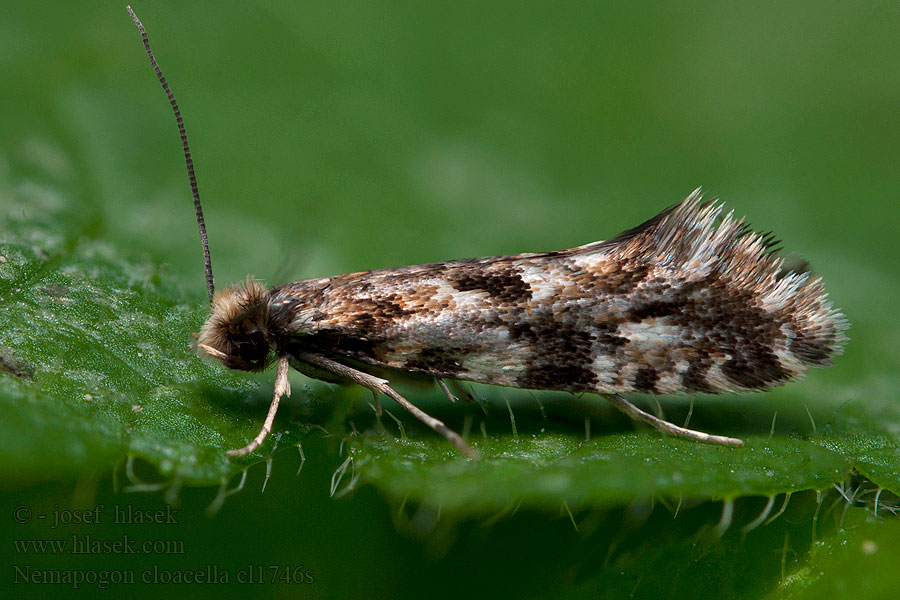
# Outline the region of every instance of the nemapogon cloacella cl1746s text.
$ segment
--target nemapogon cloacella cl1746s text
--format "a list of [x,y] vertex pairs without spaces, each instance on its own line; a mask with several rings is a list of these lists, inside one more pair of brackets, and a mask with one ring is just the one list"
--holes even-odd
[[620,395],[629,392],[661,394],[761,391],[801,376],[811,367],[826,365],[842,351],[848,322],[829,302],[822,283],[802,268],[786,269],[771,235],[758,234],[715,202],[703,201],[698,191],[644,223],[610,239],[565,250],[441,262],[310,279],[267,288],[252,279],[214,294],[206,234],[187,140],[178,108],[149,48],[145,30],[129,7],[129,12],[142,35],[146,51],[175,111],[187,163],[204,252],[211,314],[199,335],[197,349],[232,369],[260,371],[277,362],[275,393],[260,435],[243,448],[228,452],[235,457],[257,449],[271,430],[280,398],[289,393],[288,367],[320,380],[358,384],[390,397],[469,456],[477,454],[459,435],[396,392],[386,380],[365,371],[413,373],[434,378],[452,401],[445,379],[533,389],[597,393],[629,415],[670,434],[738,447],[742,441],[679,427],[640,410]]

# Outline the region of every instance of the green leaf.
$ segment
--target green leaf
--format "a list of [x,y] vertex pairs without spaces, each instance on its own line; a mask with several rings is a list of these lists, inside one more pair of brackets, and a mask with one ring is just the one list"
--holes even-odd
[[[185,305],[183,294],[166,282],[159,266],[147,260],[135,261],[128,251],[91,237],[92,220],[75,199],[32,180],[0,190],[0,204],[6,212],[4,235],[0,248],[0,302],[5,322],[0,332],[0,411],[0,456],[4,460],[6,477],[24,481],[76,474],[89,468],[107,472],[128,457],[145,459],[167,479],[196,484],[218,483],[242,468],[225,457],[223,449],[242,446],[258,426],[259,411],[242,407],[249,398],[256,408],[269,401],[252,379],[202,362],[190,348],[191,331],[197,331],[205,316],[203,307]],[[297,423],[282,440],[293,444],[307,428]]]
[[[47,508],[96,493],[100,504],[129,503],[154,511],[176,496],[188,517],[174,534],[207,551],[159,558],[171,568],[199,568],[221,557],[233,567],[303,560],[317,571],[313,596],[372,597],[457,589],[472,597],[531,595],[550,589],[565,597],[887,597],[897,589],[897,520],[884,508],[871,520],[876,494],[898,489],[898,261],[897,80],[887,74],[899,55],[893,12],[814,4],[745,7],[738,11],[599,5],[593,10],[528,9],[512,3],[410,4],[401,11],[374,3],[277,3],[249,14],[244,3],[137,6],[186,117],[206,206],[219,282],[238,281],[248,272],[269,276],[286,257],[297,264],[287,279],[469,256],[547,250],[596,240],[633,225],[700,184],[763,229],[775,229],[788,249],[809,257],[853,325],[846,355],[809,379],[765,395],[695,399],[692,427],[748,439],[742,451],[684,443],[635,426],[595,396],[578,401],[551,393],[512,399],[513,429],[502,390],[490,389],[478,406],[450,405],[436,394],[413,389],[408,397],[462,432],[484,453],[481,463],[465,462],[447,443],[385,403],[404,425],[405,439],[390,416],[372,427],[367,393],[294,382],[294,396],[283,403],[274,438],[250,458],[229,462],[222,452],[256,435],[270,398],[273,376],[234,373],[198,360],[188,347],[205,314],[199,255],[172,118],[122,6],[13,3],[3,8],[0,159],[0,344],[0,455],[6,503]],[[274,452],[303,439],[309,462],[296,479],[296,457],[275,457],[273,484],[260,497],[263,469],[252,469],[246,492],[231,497],[216,520],[202,517],[214,490],[184,490],[173,496],[116,494],[107,476],[131,456],[150,466],[145,477],[197,485],[214,484]],[[880,486],[859,508],[832,493],[795,492],[789,500],[740,496],[826,488],[855,469]],[[74,565],[93,568],[138,568],[128,556],[81,556]],[[338,412],[330,440],[304,438],[304,430]],[[670,421],[685,422],[689,399],[661,400]],[[46,527],[22,528],[7,518],[9,538],[54,536]],[[106,522],[90,534],[111,539],[133,531]],[[352,564],[387,577],[346,577]],[[779,514],[779,519],[744,532],[762,514]],[[356,496],[328,497],[329,481],[338,495],[360,483]],[[847,509],[840,524],[825,520]]]
[[448,513],[479,513],[499,511],[511,505],[552,507],[564,502],[574,507],[627,503],[636,498],[735,498],[747,495],[771,496],[796,491],[825,489],[846,479],[853,464],[869,475],[849,454],[838,453],[805,440],[749,438],[744,448],[724,448],[664,437],[655,433],[604,436],[584,443],[571,435],[543,434],[530,438],[492,437],[472,444],[486,457],[477,463],[461,459],[443,442],[382,440],[364,436],[353,438],[350,455],[363,481],[377,485],[398,501],[412,500],[435,506]]
[[[513,405],[487,404],[491,415],[470,414],[466,418],[496,430],[507,422],[510,433],[470,433],[469,441],[485,457],[480,462],[465,461],[435,436],[395,440],[389,437],[353,436],[350,455],[360,480],[378,486],[398,503],[413,502],[439,507],[444,515],[497,512],[513,506],[606,506],[650,498],[670,499],[699,498],[735,499],[744,496],[772,496],[806,490],[824,490],[845,481],[855,470],[889,492],[900,493],[900,406],[887,396],[847,402],[833,409],[796,394],[816,391],[809,381],[792,385],[791,394],[782,392],[730,401],[699,399],[691,410],[698,428],[745,438],[744,448],[726,448],[669,437],[645,428],[643,433],[617,434],[615,419],[625,420],[609,407],[604,413],[602,399],[567,402],[558,395],[549,395],[537,413],[526,397]],[[589,438],[572,426],[560,428],[560,416],[580,415],[590,418],[594,429]],[[671,421],[682,422],[677,400],[665,404]],[[835,398],[853,397],[852,391],[832,386],[827,393]],[[460,422],[444,408],[442,416],[450,422]]]
[[878,485],[900,494],[900,404],[888,394],[878,394],[849,404],[840,408],[823,436],[816,441],[835,453],[851,458],[854,468]]
[[[206,311],[184,304],[184,296],[151,260],[135,260],[127,251],[91,236],[97,221],[51,186],[33,182],[4,189],[8,218],[0,265],[0,304],[8,318],[0,336],[0,399],[5,417],[0,432],[0,453],[14,478],[28,479],[89,469],[108,470],[128,457],[145,459],[166,479],[195,485],[220,483],[254,460],[229,461],[223,451],[243,444],[255,434],[269,396],[251,377],[202,362],[190,349],[191,333],[201,326]],[[521,403],[504,411],[494,390],[484,408],[495,413],[483,422],[493,429],[519,414],[519,427],[510,434],[473,435],[472,443],[484,457],[475,463],[464,458],[443,440],[403,417],[413,439],[365,429],[370,413],[365,405],[349,415],[365,434],[351,437],[349,464],[360,481],[377,486],[398,502],[412,501],[437,506],[449,514],[491,513],[516,505],[550,508],[628,503],[636,498],[735,498],[746,495],[769,496],[810,489],[819,491],[845,479],[853,467],[887,490],[900,491],[900,453],[898,441],[900,410],[893,403],[851,403],[837,409],[809,439],[780,435],[750,436],[744,449],[725,448],[666,437],[654,432],[632,433],[596,432],[587,442],[579,429],[564,425]],[[295,445],[310,430],[316,408],[351,403],[361,391],[319,387],[323,401],[309,388],[300,391],[279,420],[278,444]],[[552,393],[546,401],[556,412],[597,418],[602,402],[574,404]],[[416,389],[408,395],[456,419],[480,408],[454,405]],[[716,427],[716,410],[727,420],[730,409],[720,403],[696,410],[707,428]],[[758,402],[741,406],[742,419],[754,414],[762,429],[772,406]],[[793,415],[782,409],[792,431],[806,426],[797,402]],[[271,453],[271,444],[256,454]]]
[[836,532],[820,540],[813,546],[809,560],[796,565],[792,571],[787,573],[779,586],[769,597],[780,600],[833,597],[888,598],[896,595],[896,574],[897,557],[900,552],[900,520],[892,518],[886,520],[874,518],[871,512],[857,508],[847,511]]
[[[126,251],[90,236],[94,221],[75,210],[51,187],[34,183],[6,189],[7,225],[0,266],[0,301],[8,319],[0,337],[0,361],[6,376],[0,379],[4,418],[0,452],[11,465],[12,476],[26,479],[92,468],[106,471],[127,457],[142,457],[166,478],[193,484],[218,483],[237,472],[245,461],[228,461],[222,450],[240,446],[253,436],[269,396],[247,376],[201,362],[190,348],[190,333],[201,326],[205,310],[184,304],[184,296],[150,260],[135,261]],[[897,434],[900,411],[893,403],[851,403],[836,410],[818,433],[805,440],[782,436],[750,437],[744,449],[724,448],[665,437],[653,432],[628,434],[602,433],[585,442],[578,431],[535,432],[537,423],[548,423],[516,405],[522,434],[474,437],[472,442],[485,458],[474,463],[462,457],[440,437],[417,431],[415,424],[404,418],[415,439],[398,438],[384,432],[352,437],[350,448],[354,473],[399,501],[412,500],[441,507],[450,513],[494,512],[514,504],[549,507],[626,503],[635,498],[668,497],[736,498],[745,495],[770,496],[807,489],[820,490],[842,481],[854,467],[887,490],[900,491],[900,453]],[[296,444],[311,427],[312,407],[350,401],[360,393],[318,388],[328,397],[325,402],[307,402],[308,388],[291,405],[294,413],[279,439],[282,445]],[[510,417],[498,411],[496,392],[487,392],[493,398],[491,428]],[[413,391],[444,410],[473,411],[449,406],[443,399]],[[567,406],[564,400],[557,405],[574,414],[591,405]],[[763,403],[754,409],[763,418],[771,408]],[[363,425],[367,417],[358,411],[351,417]],[[241,408],[248,398],[253,398],[254,411]],[[712,410],[705,410],[708,427]]]

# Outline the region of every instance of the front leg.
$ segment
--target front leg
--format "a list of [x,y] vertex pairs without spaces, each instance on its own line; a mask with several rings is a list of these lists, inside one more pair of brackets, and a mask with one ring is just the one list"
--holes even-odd
[[388,381],[368,374],[364,372],[342,364],[321,355],[302,351],[293,353],[293,357],[339,376],[346,378],[376,393],[383,393],[394,400],[419,420],[445,437],[467,456],[474,459],[478,458],[478,454],[464,440],[441,421],[429,415],[414,405],[388,385]]
[[290,385],[288,376],[289,368],[289,359],[285,356],[281,356],[278,362],[276,380],[274,388],[273,400],[270,405],[267,417],[261,430],[257,436],[243,448],[230,450],[225,453],[229,456],[234,457],[246,455],[259,447],[271,431],[277,411],[281,397],[284,395],[290,396]]

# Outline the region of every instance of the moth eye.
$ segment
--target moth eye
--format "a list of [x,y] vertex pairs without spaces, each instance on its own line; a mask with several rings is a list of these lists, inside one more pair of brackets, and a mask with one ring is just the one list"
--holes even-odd
[[269,352],[269,344],[263,332],[258,330],[254,330],[246,333],[242,340],[237,343],[237,351],[242,360],[254,367],[260,366],[265,360]]
[[253,331],[248,334],[248,345],[252,348],[254,353],[267,352],[268,350],[268,344],[263,333],[257,330],[258,331]]

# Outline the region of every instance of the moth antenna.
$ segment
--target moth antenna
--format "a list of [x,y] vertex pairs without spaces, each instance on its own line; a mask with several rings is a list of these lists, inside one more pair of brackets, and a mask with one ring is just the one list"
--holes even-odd
[[145,51],[154,70],[168,98],[176,119],[182,144],[195,210],[204,256],[205,273],[210,305],[213,301],[214,291],[214,281],[205,223],[199,196],[199,192],[195,174],[190,150],[182,116],[174,96],[151,50],[147,33],[141,22],[129,5],[125,7],[140,32]]

